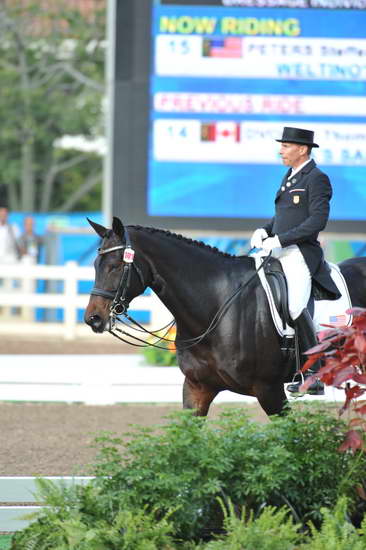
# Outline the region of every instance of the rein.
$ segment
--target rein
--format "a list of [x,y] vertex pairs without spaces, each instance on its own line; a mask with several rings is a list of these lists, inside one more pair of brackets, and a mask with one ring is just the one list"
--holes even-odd
[[[124,342],[135,347],[154,347],[166,350],[166,347],[157,345],[158,342],[164,341],[176,344],[174,340],[166,338],[169,331],[175,324],[175,319],[160,329],[153,331],[148,330],[127,314],[129,303],[127,303],[126,296],[129,287],[131,276],[131,269],[135,268],[143,290],[145,289],[145,282],[141,271],[134,262],[134,256],[135,252],[132,248],[128,231],[125,226],[125,245],[119,245],[105,249],[97,249],[100,255],[119,250],[124,250],[123,256],[124,266],[117,290],[113,291],[108,291],[94,287],[90,294],[103,297],[113,301],[110,307],[110,317],[111,319],[109,331],[115,337]],[[207,329],[201,335],[188,339],[180,340],[179,347],[183,350],[188,349],[198,344],[207,336],[216,329],[225,314],[239,294],[246,288],[255,277],[261,269],[265,267],[271,256],[271,252],[265,259],[254,273],[244,284],[240,283],[238,289],[226,300],[213,317]],[[139,328],[132,327],[133,329],[157,338],[156,342],[148,342],[114,326],[116,320],[128,326],[128,323],[118,316],[122,315],[132,324]],[[113,332],[114,330],[135,340],[142,343],[138,344],[126,340]],[[166,331],[162,337],[158,333],[166,329]]]

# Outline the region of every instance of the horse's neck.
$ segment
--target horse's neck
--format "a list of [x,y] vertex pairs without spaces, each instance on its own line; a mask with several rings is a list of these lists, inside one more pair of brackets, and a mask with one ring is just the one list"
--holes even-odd
[[[196,318],[199,322],[206,323],[211,314],[213,309],[217,309],[220,299],[215,291],[217,278],[225,278],[225,274],[219,269],[217,257],[212,253],[170,235],[159,231],[154,232],[146,229],[139,229],[131,232],[133,240],[137,243],[136,250],[140,252],[149,265],[152,272],[152,279],[149,285],[176,319],[187,316]],[[206,301],[205,308],[201,305]]]

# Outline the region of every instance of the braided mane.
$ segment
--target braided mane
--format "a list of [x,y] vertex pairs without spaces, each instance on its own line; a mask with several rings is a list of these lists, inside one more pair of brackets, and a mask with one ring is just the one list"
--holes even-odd
[[227,253],[220,251],[217,247],[213,247],[201,241],[196,240],[183,236],[184,235],[174,233],[168,230],[161,229],[157,228],[134,225],[133,228],[139,231],[146,231],[150,233],[159,233],[171,238],[179,240],[191,245],[205,249],[209,252],[224,257],[237,258],[237,256]]

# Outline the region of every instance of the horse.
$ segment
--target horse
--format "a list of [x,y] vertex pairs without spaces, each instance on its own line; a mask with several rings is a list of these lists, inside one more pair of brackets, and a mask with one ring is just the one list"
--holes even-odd
[[[257,275],[253,258],[247,255],[233,256],[203,243],[166,230],[135,225],[124,226],[121,219],[114,217],[111,230],[88,219],[88,221],[102,240],[95,263],[96,279],[85,313],[85,322],[97,333],[102,333],[109,324],[111,304],[119,304],[122,296],[123,309],[127,309],[130,301],[150,287],[170,311],[176,322],[176,347],[178,364],[185,377],[183,387],[183,408],[194,409],[197,415],[205,417],[216,395],[224,390],[255,397],[267,415],[282,414],[287,402],[284,384],[292,379],[294,369],[293,362],[281,349],[281,340],[272,321],[267,298]],[[352,306],[366,307],[366,258],[352,258],[339,264],[348,285]],[[216,314],[229,297],[233,298],[217,320]],[[131,261],[132,245],[135,255]],[[116,308],[114,313],[122,311]]]

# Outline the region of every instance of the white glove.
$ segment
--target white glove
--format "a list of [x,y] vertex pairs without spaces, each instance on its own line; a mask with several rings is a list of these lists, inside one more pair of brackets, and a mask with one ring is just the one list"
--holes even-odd
[[251,248],[262,248],[262,241],[268,237],[268,235],[267,231],[263,228],[260,228],[255,230],[251,238],[250,244]]
[[282,248],[282,246],[277,235],[273,236],[275,237],[271,237],[264,240],[262,244],[262,249],[267,252],[269,252],[276,248]]

